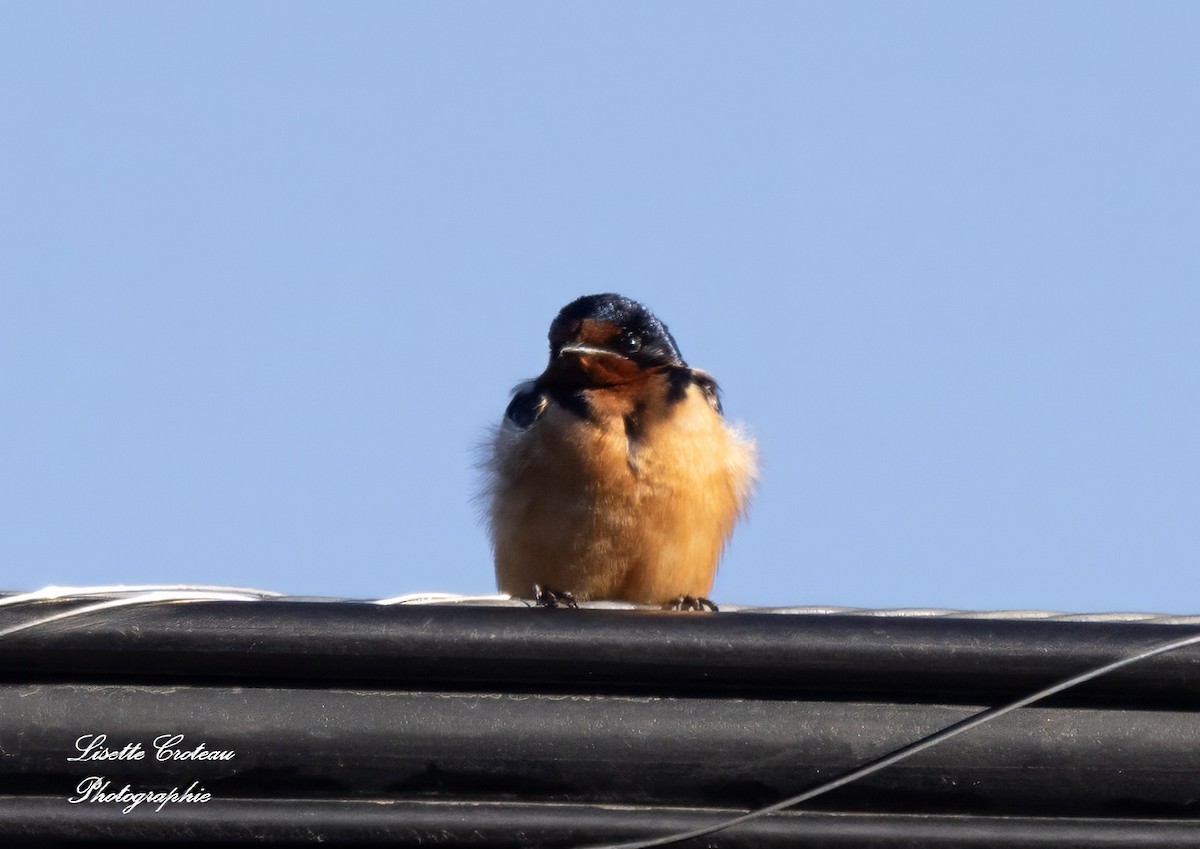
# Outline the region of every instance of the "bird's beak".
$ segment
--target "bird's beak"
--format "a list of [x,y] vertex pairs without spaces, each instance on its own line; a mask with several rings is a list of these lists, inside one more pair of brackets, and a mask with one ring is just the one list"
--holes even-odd
[[625,359],[622,355],[609,349],[594,346],[582,343],[568,343],[560,347],[558,355],[560,358],[567,355],[584,356],[595,356],[614,357]]

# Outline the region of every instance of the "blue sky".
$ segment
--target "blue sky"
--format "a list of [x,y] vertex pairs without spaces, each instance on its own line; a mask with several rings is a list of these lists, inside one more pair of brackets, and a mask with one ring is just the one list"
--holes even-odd
[[750,521],[738,528],[713,592],[719,602],[1197,612],[1200,544],[1200,6],[1187,3],[9,3],[0,6],[0,228],[0,387],[0,589],[48,584],[179,582],[246,585],[299,594],[377,597],[418,590],[491,591],[490,552],[474,506],[474,450],[503,411],[510,387],[544,367],[547,325],[559,307],[580,294],[613,290],[641,299],[669,323],[686,358],[721,380],[727,412],[757,435],[764,471]]

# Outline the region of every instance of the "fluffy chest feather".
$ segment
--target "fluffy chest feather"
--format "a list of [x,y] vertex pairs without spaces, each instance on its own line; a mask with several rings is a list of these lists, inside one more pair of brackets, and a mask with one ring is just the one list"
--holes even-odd
[[504,591],[524,595],[535,582],[571,591],[582,597],[659,601],[679,595],[703,595],[709,591],[721,550],[748,496],[754,468],[753,446],[725,423],[711,394],[695,382],[675,386],[662,374],[635,385],[585,392],[580,405],[547,399],[535,421],[523,429],[506,422],[496,437],[492,464],[491,521],[498,580]]

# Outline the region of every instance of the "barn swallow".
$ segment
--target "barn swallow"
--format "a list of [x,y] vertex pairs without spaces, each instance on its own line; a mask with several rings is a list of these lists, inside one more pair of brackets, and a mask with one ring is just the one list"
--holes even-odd
[[549,327],[550,363],[539,377],[518,385],[491,442],[486,493],[498,588],[513,596],[526,597],[547,586],[570,598],[692,605],[710,592],[720,556],[738,518],[744,516],[756,471],[755,443],[724,420],[716,382],[710,374],[687,365],[666,325],[640,303],[613,293],[580,297],[563,308]]

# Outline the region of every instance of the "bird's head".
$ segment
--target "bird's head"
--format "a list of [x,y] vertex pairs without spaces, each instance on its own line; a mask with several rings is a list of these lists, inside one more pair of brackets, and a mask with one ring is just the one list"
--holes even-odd
[[549,331],[550,363],[547,371],[565,382],[581,385],[600,386],[629,382],[648,371],[667,366],[686,366],[666,325],[640,303],[616,294],[608,293],[580,297],[563,308],[552,323]]

